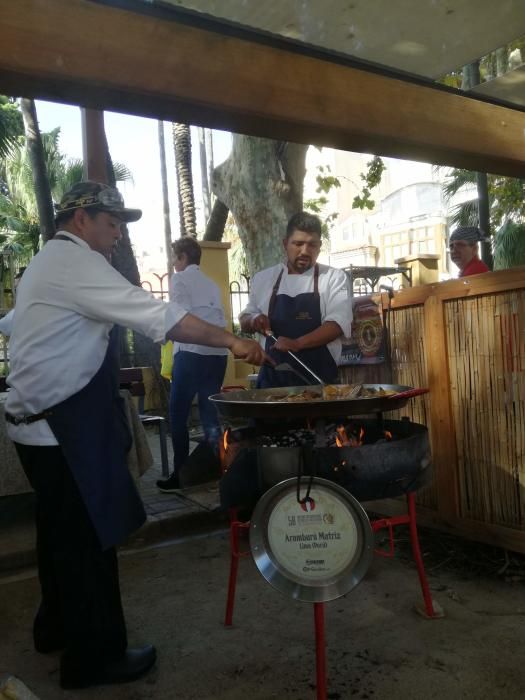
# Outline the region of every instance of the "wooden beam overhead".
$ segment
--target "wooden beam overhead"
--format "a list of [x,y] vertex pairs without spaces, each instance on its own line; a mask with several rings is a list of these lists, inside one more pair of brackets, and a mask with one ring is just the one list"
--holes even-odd
[[0,93],[27,96],[195,124],[247,134],[468,168],[473,170],[525,177],[525,114],[512,109],[309,56],[180,23],[81,0],[17,0],[2,6],[2,50],[0,56]]

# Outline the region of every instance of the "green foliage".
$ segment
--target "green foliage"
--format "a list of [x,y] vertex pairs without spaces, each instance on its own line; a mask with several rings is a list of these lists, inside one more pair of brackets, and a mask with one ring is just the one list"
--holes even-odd
[[320,196],[305,200],[303,206],[305,211],[318,215],[321,220],[322,239],[328,239],[332,226],[339,215],[338,212],[324,213],[325,208],[329,201],[327,196],[332,188],[339,188],[341,185],[339,178],[331,174],[331,169],[329,165],[317,165],[318,174],[316,176],[317,187],[316,191]]
[[525,265],[525,224],[508,221],[504,225],[497,233],[495,237],[493,250],[494,258],[494,269],[506,269],[514,266]]
[[[27,257],[35,254],[39,248],[40,229],[37,206],[34,191],[31,166],[25,146],[24,136],[18,136],[8,154],[0,162],[0,178],[5,185],[0,197],[0,250],[10,250],[18,256]],[[51,191],[54,200],[59,201],[64,193],[83,178],[83,160],[67,158],[60,150],[60,128],[56,128],[42,135],[45,163]],[[117,181],[132,180],[131,172],[124,164],[116,163],[114,168]]]
[[352,208],[357,209],[367,209],[372,210],[375,206],[375,202],[371,197],[372,190],[380,184],[383,173],[386,167],[381,157],[375,155],[372,160],[367,163],[368,172],[360,174],[360,178],[364,183],[360,195],[355,196],[352,204]]
[[[487,175],[490,207],[490,220],[492,230],[498,230],[506,220],[525,221],[525,205],[524,180],[496,175]],[[451,199],[462,187],[470,185],[475,187],[477,180],[476,172],[459,169],[453,169],[443,187],[443,193],[446,199]],[[453,225],[478,225],[478,211],[477,198],[456,205],[451,211],[451,220]]]
[[14,99],[0,95],[0,158],[5,158],[9,153],[16,143],[17,138],[23,134],[23,121],[22,116]]

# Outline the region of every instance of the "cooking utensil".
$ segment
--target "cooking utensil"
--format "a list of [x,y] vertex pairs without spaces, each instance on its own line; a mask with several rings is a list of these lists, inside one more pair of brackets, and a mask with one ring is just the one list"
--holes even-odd
[[[264,419],[301,418],[334,417],[371,414],[399,409],[406,405],[415,391],[419,393],[426,393],[426,390],[418,390],[408,386],[387,384],[363,384],[362,389],[370,389],[392,391],[397,393],[387,396],[377,396],[337,399],[323,399],[322,388],[311,385],[281,388],[274,388],[222,393],[209,396],[222,416],[229,417],[257,418]],[[298,394],[306,390],[319,396],[309,401],[288,402],[276,400],[272,397],[284,397],[294,394]],[[410,392],[409,396],[404,392]]]
[[304,375],[294,368],[288,363],[283,362],[273,367],[274,370],[281,371],[286,371],[294,373],[297,377],[301,379],[302,382],[308,383],[308,379]]
[[[300,365],[313,377],[318,384],[323,385],[326,383],[301,360],[299,358],[296,354],[288,350],[287,353]],[[273,335],[271,331],[267,331],[265,335],[277,343],[277,338]]]
[[396,394],[390,396],[387,398],[391,399],[410,398],[428,393],[429,393],[429,388],[415,388],[413,389],[408,389],[407,391],[399,392]]

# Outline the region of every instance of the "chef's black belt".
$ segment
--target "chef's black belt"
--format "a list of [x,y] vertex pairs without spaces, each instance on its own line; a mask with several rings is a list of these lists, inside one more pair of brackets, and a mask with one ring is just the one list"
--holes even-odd
[[16,426],[21,424],[28,425],[38,421],[46,418],[52,414],[52,412],[48,410],[40,413],[35,414],[27,416],[15,416],[5,411],[5,417],[7,422]]

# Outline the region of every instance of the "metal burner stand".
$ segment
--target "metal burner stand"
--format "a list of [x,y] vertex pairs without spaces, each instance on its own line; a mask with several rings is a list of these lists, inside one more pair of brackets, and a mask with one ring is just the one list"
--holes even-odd
[[[370,522],[365,514],[366,520],[374,533],[385,528],[389,530],[389,550],[373,550],[378,556],[393,557],[394,553],[393,528],[398,525],[409,524],[412,549],[423,594],[424,609],[418,611],[430,620],[443,616],[442,610],[432,601],[419,546],[416,520],[415,497],[414,491],[407,493],[408,511],[406,515],[380,519]],[[236,516],[236,511],[232,508],[230,524],[231,562],[225,620],[225,626],[230,626],[232,621],[239,557],[253,555],[260,572],[266,577],[263,570],[268,570],[268,554],[265,550],[262,555],[258,550],[261,540],[260,534],[252,535],[252,523],[239,521]],[[307,598],[314,606],[316,655],[317,700],[327,700],[327,684],[325,654],[324,601],[323,596],[319,598]],[[315,447],[323,449],[326,445],[325,421],[322,416],[334,415],[333,406],[318,411],[315,419]],[[248,403],[242,400],[249,392],[233,397],[233,407],[237,401],[243,405],[245,414],[257,417],[268,414],[268,408],[255,405],[252,412],[245,410],[259,392],[252,392],[254,396],[249,396]],[[225,416],[239,415],[239,407],[232,408],[232,402],[227,406],[218,401],[218,409]],[[239,545],[241,532],[250,531],[251,550],[241,550]],[[373,410],[381,422],[383,410],[390,410],[394,405],[386,407],[383,399],[380,405],[374,405]],[[274,586],[276,571],[270,565],[268,580]],[[395,408],[405,404],[412,392],[407,392],[404,397],[396,400],[400,403]],[[359,577],[354,585],[365,575],[368,565],[363,565]],[[270,498],[271,490],[262,497],[257,506],[254,515],[256,515],[259,505],[266,497]],[[316,477],[309,477],[310,484],[325,481]],[[285,481],[273,488],[285,489],[287,482]],[[223,395],[216,395],[210,399],[222,399]],[[289,479],[288,482],[297,483],[297,479]],[[260,526],[255,519],[255,531]],[[294,405],[293,412],[300,411]],[[399,389],[411,389],[408,387],[399,387]],[[297,599],[301,600],[301,596],[295,595]],[[329,600],[340,596],[332,596]]]

